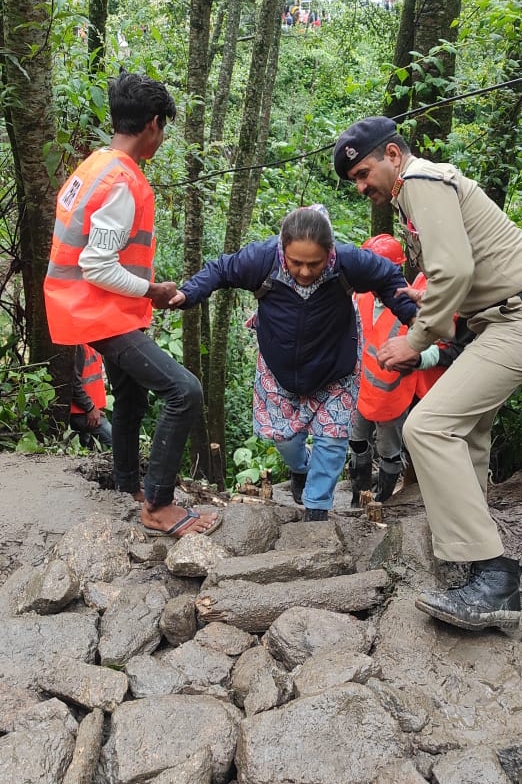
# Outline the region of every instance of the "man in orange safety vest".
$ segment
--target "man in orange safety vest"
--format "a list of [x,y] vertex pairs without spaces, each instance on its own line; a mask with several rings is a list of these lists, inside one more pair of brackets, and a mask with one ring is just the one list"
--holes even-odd
[[[211,533],[220,522],[216,514],[205,514],[173,504],[176,480],[187,438],[204,401],[200,381],[170,356],[146,332],[151,323],[152,308],[168,309],[177,289],[175,282],[154,282],[155,229],[154,224],[154,193],[143,172],[140,163],[153,157],[163,141],[167,119],[175,119],[176,107],[164,84],[143,75],[122,71],[109,82],[109,104],[114,133],[109,145],[93,152],[70,176],[58,194],[55,226],[49,265],[44,284],[46,312],[52,342],[67,345],[88,344],[102,355],[114,397],[112,425],[114,487],[142,501],[141,521],[149,535],[168,535],[179,538],[190,533]],[[152,443],[143,490],[140,486],[140,427],[147,408],[149,390],[164,400]]]
[[[348,469],[352,486],[352,506],[359,506],[359,491],[372,489],[372,463],[374,458],[373,441],[377,453],[379,468],[375,500],[384,502],[392,495],[405,462],[402,434],[403,425],[414,401],[421,399],[461,351],[473,334],[466,330],[468,334],[451,343],[437,343],[422,352],[416,369],[398,372],[382,369],[377,360],[377,350],[389,338],[407,333],[408,329],[380,301],[372,292],[354,295],[363,330],[363,347],[360,389],[350,442],[350,459]],[[399,265],[404,265],[406,257],[401,243],[389,234],[381,234],[364,241],[363,246]],[[427,284],[425,276],[420,272],[413,282],[411,298],[420,301]]]

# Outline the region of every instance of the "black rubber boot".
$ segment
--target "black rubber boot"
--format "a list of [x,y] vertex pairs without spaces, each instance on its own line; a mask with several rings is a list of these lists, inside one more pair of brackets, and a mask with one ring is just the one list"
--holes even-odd
[[368,450],[361,454],[352,453],[348,469],[351,482],[352,495],[351,504],[352,507],[359,507],[359,494],[361,490],[371,490],[372,486],[372,469],[371,450]]
[[472,563],[469,582],[462,587],[443,591],[435,591],[425,592],[416,599],[416,607],[434,617],[461,628],[479,630],[489,627],[497,627],[506,631],[518,630],[521,612],[520,595],[520,567],[518,561],[501,556],[496,558]]
[[386,472],[381,468],[379,468],[377,491],[375,497],[375,501],[383,502],[390,498],[392,495],[398,480],[400,474],[391,474]]
[[291,472],[291,481],[290,488],[294,501],[298,504],[302,504],[302,497],[303,491],[306,483],[307,473],[299,473]]
[[306,521],[328,521],[328,510],[320,509],[313,509],[305,508],[303,520]]

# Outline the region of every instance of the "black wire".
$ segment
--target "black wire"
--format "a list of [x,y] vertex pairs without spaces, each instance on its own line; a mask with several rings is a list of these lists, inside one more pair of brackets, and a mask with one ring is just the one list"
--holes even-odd
[[[278,160],[271,162],[240,167],[216,170],[195,179],[183,180],[175,184],[177,187],[199,183],[227,173],[233,173],[247,170],[252,171],[252,170],[277,167],[292,162],[304,159],[335,147],[336,141],[308,152],[295,155],[288,158]],[[417,115],[424,114],[431,110],[462,100],[491,92],[497,90],[517,85],[522,83],[522,77],[511,80],[457,95],[416,108],[390,118],[396,121],[403,120]]]

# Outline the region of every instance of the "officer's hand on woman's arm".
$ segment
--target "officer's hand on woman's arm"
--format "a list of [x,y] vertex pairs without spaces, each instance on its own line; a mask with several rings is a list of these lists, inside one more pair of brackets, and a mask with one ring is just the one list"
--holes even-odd
[[412,301],[416,303],[417,307],[420,307],[421,301],[425,292],[421,290],[418,290],[409,285],[405,287],[397,289],[394,296],[397,297],[405,293]]

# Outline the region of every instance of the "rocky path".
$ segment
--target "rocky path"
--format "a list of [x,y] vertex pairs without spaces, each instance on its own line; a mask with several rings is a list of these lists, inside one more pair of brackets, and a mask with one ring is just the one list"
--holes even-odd
[[[218,507],[224,523],[211,537],[190,536],[179,542],[146,536],[138,524],[138,505],[130,498],[99,487],[90,460],[0,454],[0,784],[388,784],[515,784],[522,781],[522,641],[493,631],[478,634],[455,629],[431,619],[413,608],[418,589],[459,580],[463,571],[433,561],[424,509],[416,485],[397,493],[385,511],[386,528],[378,528],[360,513],[351,513],[347,483],[339,484],[335,509],[327,523],[303,523],[285,485],[277,486],[271,503],[232,503]],[[522,476],[491,489],[490,500],[508,551],[521,558]],[[213,500],[188,494],[183,503]]]

